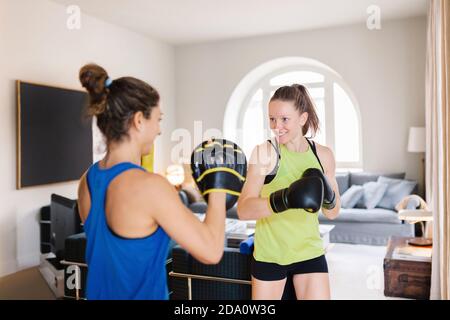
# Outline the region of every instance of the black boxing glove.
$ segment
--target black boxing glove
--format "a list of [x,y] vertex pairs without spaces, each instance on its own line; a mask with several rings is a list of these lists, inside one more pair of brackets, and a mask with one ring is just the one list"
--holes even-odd
[[320,178],[323,182],[324,190],[324,197],[322,207],[325,209],[330,210],[334,208],[336,204],[336,196],[334,191],[328,182],[327,178],[326,177],[321,170],[320,170],[316,168],[309,168],[303,173],[302,177],[316,177]]
[[270,194],[269,199],[270,207],[274,213],[279,213],[291,209],[303,209],[309,212],[314,213],[318,211],[321,208],[323,200],[323,183],[321,179],[317,177],[303,177],[294,182],[287,188],[279,190]]
[[195,148],[191,156],[191,163],[192,175],[201,193],[208,203],[208,194],[214,192],[226,192],[226,210],[230,209],[237,201],[245,181],[247,170],[247,161],[244,153],[238,145],[230,141],[223,139],[213,139],[210,141],[205,141]]

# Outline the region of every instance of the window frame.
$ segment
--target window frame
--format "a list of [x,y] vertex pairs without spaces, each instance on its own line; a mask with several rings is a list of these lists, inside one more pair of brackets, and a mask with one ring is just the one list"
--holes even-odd
[[352,171],[357,170],[361,170],[363,166],[362,127],[361,115],[359,106],[355,97],[349,87],[339,75],[319,66],[304,64],[293,64],[276,69],[266,74],[256,82],[253,85],[248,91],[239,109],[237,120],[237,128],[243,128],[244,117],[250,105],[250,101],[259,88],[263,90],[263,98],[262,102],[264,119],[263,124],[264,131],[270,129],[268,120],[268,108],[263,106],[268,106],[271,91],[279,87],[270,85],[270,79],[285,73],[294,72],[300,72],[304,71],[317,73],[324,76],[324,81],[304,84],[308,88],[324,88],[325,132],[325,143],[335,154],[335,117],[334,112],[335,108],[334,101],[334,88],[333,84],[336,83],[341,87],[348,96],[353,105],[357,117],[359,149],[359,160],[355,162],[341,161],[336,161],[336,170],[345,169]]

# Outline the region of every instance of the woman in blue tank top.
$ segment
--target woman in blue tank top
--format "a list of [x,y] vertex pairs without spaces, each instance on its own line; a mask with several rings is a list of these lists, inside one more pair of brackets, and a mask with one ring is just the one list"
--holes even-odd
[[194,258],[204,263],[217,263],[223,255],[225,215],[225,193],[217,191],[209,194],[208,201],[207,219],[202,222],[184,206],[172,185],[163,177],[145,171],[141,166],[141,157],[151,151],[154,140],[160,133],[160,122],[162,114],[159,105],[159,93],[145,82],[131,77],[124,77],[112,80],[104,69],[97,65],[91,64],[83,67],[79,74],[81,85],[89,91],[90,102],[87,109],[88,115],[97,117],[97,125],[106,140],[107,152],[104,158],[90,167],[80,180],[78,195],[79,212],[83,222],[87,238],[86,259],[88,265],[87,288],[87,299],[168,299],[168,294],[165,264],[168,252],[169,237],[190,252]]

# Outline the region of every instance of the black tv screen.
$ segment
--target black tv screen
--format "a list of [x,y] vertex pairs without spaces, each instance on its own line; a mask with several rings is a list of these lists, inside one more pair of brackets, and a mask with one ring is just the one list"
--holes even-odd
[[17,159],[17,188],[35,186],[77,180],[93,162],[92,122],[82,115],[88,99],[86,92],[17,81],[17,148],[18,152]]

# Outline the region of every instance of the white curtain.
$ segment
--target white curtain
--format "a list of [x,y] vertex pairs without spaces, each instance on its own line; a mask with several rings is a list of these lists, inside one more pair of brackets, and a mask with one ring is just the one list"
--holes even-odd
[[426,162],[426,198],[434,217],[432,226],[433,242],[432,277],[430,299],[449,299],[450,278],[449,259],[450,241],[449,237],[450,223],[450,145],[450,109],[449,105],[450,87],[450,0],[431,0],[429,4],[428,19],[426,78],[426,133],[427,139]]

